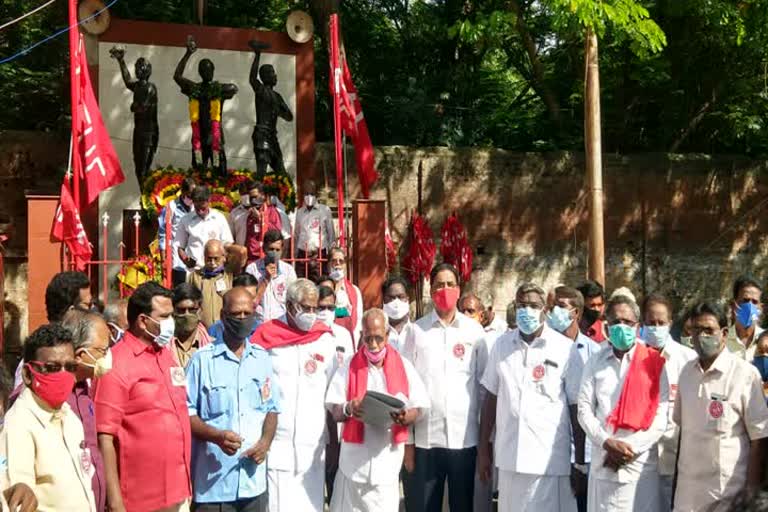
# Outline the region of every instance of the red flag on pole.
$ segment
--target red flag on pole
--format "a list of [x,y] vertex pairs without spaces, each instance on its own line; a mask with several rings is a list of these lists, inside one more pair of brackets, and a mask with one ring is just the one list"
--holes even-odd
[[82,271],[86,269],[86,264],[91,258],[92,250],[80,218],[80,214],[72,196],[68,182],[68,177],[65,177],[61,187],[60,203],[55,214],[51,234],[52,239],[65,243],[77,270]]
[[339,243],[342,248],[346,246],[344,226],[344,184],[342,154],[340,100],[341,102],[341,71],[339,59],[338,24],[338,15],[333,13],[330,17],[330,71],[331,91],[333,98],[334,130],[335,161],[336,167],[337,196],[339,227]]

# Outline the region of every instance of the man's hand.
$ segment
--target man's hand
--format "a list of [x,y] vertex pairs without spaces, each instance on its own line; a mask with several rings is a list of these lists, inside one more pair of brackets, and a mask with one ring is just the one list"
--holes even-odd
[[274,279],[277,275],[277,264],[275,263],[270,263],[265,266],[266,272],[265,276],[267,280],[269,280]]
[[270,48],[271,46],[270,44],[256,40],[251,40],[248,44],[254,51],[259,52]]
[[628,443],[615,439],[609,439],[604,442],[603,447],[606,451],[606,457],[603,465],[617,471],[620,467],[630,462],[635,456],[635,455],[631,447]]
[[389,413],[394,423],[399,425],[406,426],[413,424],[418,418],[419,414],[419,408],[413,408],[411,409],[405,409],[395,412]]
[[258,221],[261,218],[260,209],[254,206],[250,206],[248,210],[249,212],[249,216]]
[[3,493],[11,511],[28,512],[35,512],[38,506],[38,502],[34,493],[30,487],[23,483],[18,483],[6,489]]
[[587,492],[588,480],[588,475],[583,473],[577,469],[574,465],[572,465],[570,475],[570,482],[573,493],[575,497],[586,496]]
[[358,418],[362,417],[363,412],[362,403],[362,399],[354,399],[348,402],[348,411],[353,417]]
[[256,444],[247,450],[243,453],[242,457],[251,459],[258,464],[261,464],[265,459],[270,447],[271,442],[261,438]]
[[481,443],[478,445],[477,460],[477,472],[480,479],[484,484],[492,480],[492,460],[491,447],[490,443],[486,444]]
[[226,454],[231,456],[237,453],[241,446],[242,442],[242,438],[237,433],[227,430],[222,430],[220,433],[216,443],[222,450]]
[[415,466],[415,445],[411,444],[406,444],[405,447],[404,460],[403,464],[405,469],[407,473],[413,473]]
[[110,512],[127,512],[125,506],[122,502],[118,504],[114,504],[110,503],[107,506],[107,511]]
[[188,34],[186,46],[187,50],[186,50],[188,54],[192,54],[196,52],[197,48],[197,46],[193,36],[189,35]]
[[183,262],[187,268],[191,269],[195,268],[197,263],[195,259],[192,257],[186,257]]

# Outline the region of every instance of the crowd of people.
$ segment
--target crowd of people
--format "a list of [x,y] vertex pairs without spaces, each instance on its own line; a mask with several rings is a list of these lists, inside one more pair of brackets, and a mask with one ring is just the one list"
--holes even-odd
[[[315,196],[305,197],[295,228],[258,184],[244,184],[242,210],[227,217],[209,208],[207,190],[187,181],[180,197],[162,213],[173,216],[174,289],[152,282],[140,285],[129,298],[97,307],[87,275],[69,270],[54,276],[45,295],[48,322],[27,337],[15,380],[1,378],[3,426],[0,436],[0,500],[13,511],[208,512],[359,512],[487,512],[681,512],[758,510],[765,473],[764,440],[768,435],[768,331],[762,331],[762,286],[750,277],[737,278],[728,304],[699,301],[680,315],[665,296],[650,293],[639,302],[626,287],[607,295],[599,282],[557,286],[547,291],[532,283],[520,284],[504,316],[495,314],[492,298],[465,290],[453,265],[436,264],[429,277],[430,309],[420,318],[412,319],[414,295],[406,279],[393,274],[384,282],[377,302],[365,309],[360,289],[348,279],[346,251],[320,241],[332,239]],[[288,234],[307,241],[300,257],[320,258],[318,263],[293,265],[285,260]],[[388,396],[390,409],[372,407],[372,396]]]

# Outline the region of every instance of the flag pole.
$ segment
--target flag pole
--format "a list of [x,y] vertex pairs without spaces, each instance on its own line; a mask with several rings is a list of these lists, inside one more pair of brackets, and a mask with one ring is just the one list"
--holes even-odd
[[79,73],[88,71],[79,69],[79,54],[82,50],[82,41],[77,18],[77,0],[68,0],[68,13],[70,26],[73,27],[69,32],[70,64],[70,80],[71,114],[72,149],[71,154],[70,163],[72,171],[72,189],[73,197],[76,208],[80,211],[81,207],[80,198],[80,178],[79,166],[73,164],[74,161],[79,158],[79,140],[74,140],[79,124],[78,106],[79,102]]
[[346,241],[344,219],[345,214],[344,203],[344,183],[341,140],[341,118],[339,100],[339,96],[341,77],[341,73],[339,57],[338,34],[338,14],[331,14],[330,20],[331,72],[332,72],[333,96],[334,136],[335,159],[336,171],[339,245],[346,248]]

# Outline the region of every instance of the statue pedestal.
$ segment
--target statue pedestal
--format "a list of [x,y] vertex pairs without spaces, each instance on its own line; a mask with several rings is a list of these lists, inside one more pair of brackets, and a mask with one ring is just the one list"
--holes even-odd
[[359,199],[353,201],[352,212],[352,239],[353,243],[352,252],[354,275],[354,280],[360,289],[363,296],[363,304],[365,309],[379,306],[381,298],[381,287],[386,278],[387,273],[386,260],[386,252],[384,248],[386,204],[385,200]]

